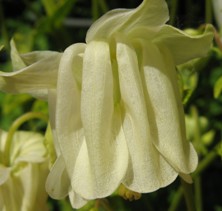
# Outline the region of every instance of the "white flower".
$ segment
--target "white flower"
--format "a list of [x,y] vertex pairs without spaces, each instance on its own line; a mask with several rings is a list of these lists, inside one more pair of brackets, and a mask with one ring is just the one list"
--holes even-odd
[[[43,136],[39,134],[31,132],[19,131],[15,132],[10,149],[10,155],[5,154],[6,148],[7,132],[0,130],[0,211],[36,211],[40,210],[44,211],[48,210],[47,203],[47,194],[45,190],[45,182],[48,172],[48,164],[46,156],[46,150],[43,143]],[[4,162],[6,156],[10,156],[9,165],[6,165]]]
[[82,206],[89,200],[109,196],[121,184],[133,191],[143,193],[151,192],[168,185],[174,181],[178,174],[185,175],[194,171],[197,165],[197,155],[192,145],[186,140],[183,108],[179,91],[175,66],[194,58],[205,56],[211,44],[213,35],[209,26],[202,36],[189,36],[182,31],[165,24],[168,19],[168,9],[164,0],[145,0],[137,9],[119,9],[108,12],[92,25],[86,36],[86,44],[82,43],[74,44],[67,48],[63,54],[52,52],[36,52],[20,56],[20,60],[24,62],[24,68],[12,73],[1,73],[0,84],[1,89],[10,92],[26,92],[44,98],[48,98],[52,128],[54,133],[56,150],[58,157],[51,171],[46,184],[47,190],[53,198],[61,199],[69,195],[72,206],[78,208]]
[[212,0],[213,7],[215,18],[219,28],[221,29],[222,27],[222,1],[220,0]]

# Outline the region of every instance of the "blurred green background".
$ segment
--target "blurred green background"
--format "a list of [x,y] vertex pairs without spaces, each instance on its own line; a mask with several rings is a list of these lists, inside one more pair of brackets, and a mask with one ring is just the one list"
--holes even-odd
[[[215,88],[216,83],[222,76],[222,53],[215,42],[206,58],[188,63],[177,68],[182,90],[186,115],[188,139],[193,142],[195,147],[199,153],[200,161],[197,171],[193,173],[194,181],[193,187],[195,204],[198,211],[222,211],[222,168],[221,161],[222,149],[221,145],[222,135],[222,96],[220,92],[222,88],[222,81],[218,82]],[[91,24],[98,18],[108,10],[116,8],[133,8],[139,5],[143,1],[139,0],[120,1],[116,0],[109,1],[107,0],[40,0],[36,1],[22,0],[0,0],[0,46],[4,44],[4,48],[0,53],[0,70],[11,71],[10,56],[10,39],[13,37],[17,45],[18,49],[22,53],[35,50],[50,50],[63,51],[70,45],[77,42],[84,42],[86,33]],[[81,210],[96,210],[103,211],[107,210],[128,211],[159,211],[172,210],[187,211],[181,185],[179,178],[174,183],[167,187],[159,190],[153,193],[144,194],[140,200],[131,202],[125,200],[116,194],[103,200],[94,201]],[[174,0],[167,0],[171,18],[168,23],[182,29],[194,29],[198,34],[203,25],[207,23],[213,24],[220,34],[220,28],[215,22],[211,0],[188,0],[184,1]],[[13,121],[22,114],[29,111],[39,111],[47,114],[47,103],[34,99],[27,95],[13,95],[0,93],[0,128],[8,130]],[[67,211],[72,210],[67,200],[57,202],[49,198],[49,205],[53,211],[57,211],[62,210]],[[23,129],[28,129],[39,131],[44,131],[46,126],[44,123],[31,121],[23,126]],[[216,89],[218,94],[214,95]]]

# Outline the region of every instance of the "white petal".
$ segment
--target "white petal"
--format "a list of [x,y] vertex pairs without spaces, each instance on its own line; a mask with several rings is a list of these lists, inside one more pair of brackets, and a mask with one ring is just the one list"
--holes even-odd
[[125,107],[125,114],[123,124],[123,128],[130,154],[130,162],[125,180],[123,183],[128,188],[137,192],[150,192],[167,185],[173,181],[177,175],[174,169],[170,166],[156,149],[152,142],[150,132],[149,111],[147,113],[147,107],[143,91],[143,87],[138,65],[138,59],[133,48],[125,43],[125,38],[121,40],[118,36],[117,45],[117,59],[119,70],[119,76],[121,95],[124,107]]
[[62,57],[59,69],[58,86],[57,93],[56,116],[56,134],[58,138],[58,143],[60,147],[61,153],[64,157],[65,164],[70,178],[71,178],[75,164],[78,153],[83,141],[82,129],[82,125],[80,115],[80,89],[75,78],[76,72],[79,72],[78,68],[82,66],[82,57],[79,55],[84,52],[85,44],[75,44],[66,49]]
[[163,0],[145,0],[135,9],[119,9],[113,10],[107,13],[95,22],[90,28],[87,34],[86,41],[87,43],[95,39],[106,39],[111,37],[114,33],[121,32],[128,34],[132,30],[138,27],[144,26],[149,27],[158,27],[164,24],[168,19],[168,11],[166,2]]
[[82,121],[84,130],[85,140],[80,150],[72,179],[72,186],[83,198],[92,199],[109,196],[118,187],[125,174],[128,162],[128,153],[125,138],[121,128],[120,112],[118,108],[114,109],[113,94],[113,82],[112,69],[111,65],[109,47],[107,43],[100,41],[93,41],[87,45],[87,46],[84,56],[82,83],[81,108]]
[[69,191],[70,184],[70,180],[66,171],[65,166],[64,160],[62,156],[59,156],[53,166],[50,172],[46,181],[46,190],[51,197],[55,199],[62,199],[66,197],[68,195]]
[[175,65],[181,64],[191,59],[206,56],[212,44],[213,36],[215,35],[211,32],[213,32],[213,28],[211,25],[207,25],[207,26],[203,34],[196,36],[191,36],[187,34],[180,30],[168,25],[166,25],[158,32],[157,37],[153,39],[153,42],[158,43],[167,47],[170,51],[175,63]]
[[0,72],[0,90],[7,92],[14,93],[27,93],[40,98],[46,99],[48,94],[48,89],[56,87],[57,82],[57,78],[58,66],[60,61],[61,53],[53,52],[47,51],[49,52],[33,52],[22,56],[27,66],[22,69],[12,72],[7,73],[7,72]]
[[143,49],[143,72],[145,79],[145,84],[147,93],[146,97],[149,102],[147,106],[149,111],[152,137],[152,142],[169,163],[174,167],[177,172],[188,174],[196,169],[197,163],[197,155],[191,144],[186,140],[185,129],[185,123],[182,103],[177,82],[176,72],[174,64],[169,52],[165,47],[160,50],[155,46],[150,43],[141,42]]
[[23,194],[22,199],[22,207],[18,210],[26,210],[39,211],[37,210],[47,211],[48,209],[47,204],[47,200],[48,196],[45,190],[45,181],[48,174],[48,164],[46,161],[45,163],[39,164],[33,164],[29,163],[26,167],[19,172],[19,177],[21,181]]
[[88,201],[84,199],[73,191],[70,191],[69,194],[69,199],[71,204],[73,208],[78,209],[84,206]]
[[32,132],[22,131],[18,131],[14,134],[11,149],[10,161],[14,166],[16,163],[23,162],[29,162],[38,163],[42,162],[47,159],[46,158],[46,150],[43,142],[44,138],[41,134]]
[[8,179],[9,178],[11,169],[8,167],[6,167],[0,164],[0,186],[5,183]]

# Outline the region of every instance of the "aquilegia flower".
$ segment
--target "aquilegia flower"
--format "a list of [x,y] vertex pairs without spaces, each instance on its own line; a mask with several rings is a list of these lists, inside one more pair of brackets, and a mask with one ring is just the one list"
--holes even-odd
[[194,171],[197,165],[197,155],[192,145],[186,140],[183,108],[179,91],[175,66],[194,58],[205,56],[211,44],[213,35],[209,26],[202,35],[194,37],[187,35],[182,31],[165,24],[168,19],[168,10],[165,0],[144,0],[137,9],[121,9],[110,11],[93,24],[86,35],[86,43],[77,43],[67,48],[64,53],[48,52],[35,52],[15,57],[19,68],[11,73],[1,73],[0,84],[1,90],[14,93],[25,92],[48,100],[52,127],[54,134],[57,159],[48,177],[46,187],[49,194],[54,198],[59,199],[69,195],[72,206],[77,208],[82,206],[89,200],[108,196],[122,184],[132,191],[143,193],[154,191],[173,182],[178,175],[185,175]]
[[[45,190],[45,182],[48,172],[48,164],[46,150],[43,143],[44,137],[40,134],[32,132],[22,131],[18,131],[14,133],[10,149],[8,153],[6,153],[6,142],[9,141],[7,138],[8,133],[0,129],[0,211],[31,211],[35,211],[39,210],[46,211],[48,210],[47,203],[47,194]],[[7,163],[5,163],[6,156],[10,158]]]

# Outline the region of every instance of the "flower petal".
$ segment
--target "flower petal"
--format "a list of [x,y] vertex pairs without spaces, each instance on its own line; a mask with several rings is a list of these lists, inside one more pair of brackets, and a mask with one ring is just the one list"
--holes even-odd
[[10,174],[11,168],[7,167],[4,166],[0,164],[0,186],[6,182],[10,176]]
[[70,180],[67,173],[65,166],[64,160],[62,156],[60,155],[57,159],[52,168],[53,169],[51,169],[46,181],[46,190],[51,197],[55,199],[62,199],[66,197],[68,195],[69,191],[70,184]]
[[162,28],[158,33],[157,37],[152,41],[155,43],[162,44],[160,45],[165,45],[170,51],[173,57],[176,66],[177,65],[178,65],[195,58],[206,56],[209,49],[212,44],[213,36],[213,28],[211,25],[207,25],[207,26],[203,34],[195,36],[191,36],[178,29],[175,28],[169,25],[166,25],[162,27]]
[[10,162],[14,165],[20,162],[27,162],[38,163],[42,162],[47,159],[46,158],[46,150],[43,142],[44,138],[41,134],[33,132],[21,131],[17,131],[14,135],[11,149]]
[[88,201],[84,199],[73,191],[70,191],[69,194],[69,199],[71,204],[73,208],[78,209],[84,206]]
[[119,185],[125,174],[128,162],[128,153],[125,138],[122,131],[121,126],[120,112],[118,108],[114,109],[113,90],[113,80],[111,63],[110,58],[110,53],[108,43],[100,41],[93,41],[88,44],[84,55],[83,66],[83,76],[81,102],[81,114],[85,138],[85,139],[79,153],[72,179],[72,186],[83,198],[90,199],[105,197],[111,194]]
[[176,72],[173,60],[168,49],[163,47],[160,49],[150,43],[141,42],[141,45],[143,49],[143,72],[145,80],[145,85],[147,93],[146,98],[150,99],[147,107],[151,116],[150,121],[152,138],[152,142],[156,147],[157,149],[174,168],[179,173],[189,174],[190,172],[194,171],[197,165],[197,155],[192,145],[186,140],[184,115],[182,102],[177,82]]
[[176,178],[177,174],[173,168],[168,164],[164,158],[155,148],[152,142],[152,138],[150,134],[150,124],[148,120],[150,113],[147,113],[147,108],[144,96],[142,82],[139,70],[137,57],[135,51],[125,40],[127,39],[118,37],[117,44],[117,61],[119,69],[119,76],[121,95],[124,107],[125,107],[125,114],[123,124],[123,128],[130,154],[130,161],[127,174],[123,183],[126,186],[130,189],[137,192],[150,192],[167,185],[173,181]]
[[60,61],[61,53],[47,51],[43,52],[34,52],[22,55],[23,62],[28,66],[16,71],[8,73],[0,71],[0,90],[11,93],[27,93],[40,98],[47,99],[48,89],[56,87],[58,66]]
[[119,9],[113,10],[109,12],[104,15],[93,24],[90,28],[87,33],[86,40],[87,43],[95,39],[101,39],[110,38],[114,33],[123,32],[127,34],[132,29],[143,26],[154,27],[158,27],[164,24],[168,19],[168,11],[166,2],[163,0],[144,0],[141,5],[140,5],[135,9]]
[[57,93],[57,99],[55,120],[56,134],[58,138],[58,143],[62,154],[64,158],[65,163],[69,177],[71,178],[75,164],[78,153],[83,141],[81,117],[80,116],[80,89],[75,78],[76,72],[79,72],[78,68],[82,68],[82,57],[79,55],[84,52],[85,48],[85,44],[79,43],[80,44],[75,44],[66,49],[61,59],[59,70],[58,82]]

